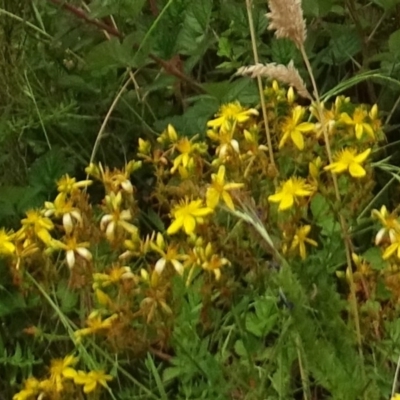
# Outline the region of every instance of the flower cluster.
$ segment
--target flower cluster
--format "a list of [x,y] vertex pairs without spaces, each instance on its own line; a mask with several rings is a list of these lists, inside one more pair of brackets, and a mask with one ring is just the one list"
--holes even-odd
[[111,381],[113,377],[107,374],[102,370],[94,370],[87,372],[80,370],[76,370],[75,366],[78,362],[78,358],[72,355],[68,355],[62,359],[55,359],[51,360],[48,377],[40,380],[34,377],[29,377],[24,383],[24,388],[13,396],[13,400],[27,400],[35,398],[60,398],[60,395],[66,393],[77,396],[77,391],[81,386],[84,393],[89,393],[97,391],[102,387],[108,388],[107,382]]
[[[267,252],[266,257],[273,260],[277,251],[296,265],[304,265],[308,259],[324,249],[328,228],[335,229],[336,186],[347,202],[347,219],[352,220],[371,197],[370,179],[373,173],[370,161],[382,135],[376,106],[353,105],[347,98],[339,97],[331,104],[305,106],[297,103],[293,88],[286,89],[274,81],[264,92],[269,129],[272,133],[272,150],[267,144],[264,121],[258,108],[247,107],[237,102],[222,105],[213,119],[208,122],[206,135],[186,136],[169,124],[155,141],[138,139],[137,158],[119,169],[110,169],[96,163],[85,168],[90,180],[79,181],[66,175],[57,181],[58,194],[53,201],[46,201],[41,209],[28,210],[17,231],[0,230],[0,255],[7,259],[14,277],[22,278],[25,271],[35,271],[37,279],[46,287],[61,280],[68,281],[68,290],[85,292],[85,314],[74,334],[76,342],[80,343],[90,337],[105,343],[115,350],[142,354],[154,345],[163,348],[167,343],[178,305],[173,293],[175,279],[182,279],[187,288],[195,282],[209,291],[229,287],[260,266],[260,251]],[[100,385],[106,387],[110,376],[100,371],[83,372],[73,369],[77,360],[71,356],[54,364],[49,380],[39,381],[31,377],[14,400],[19,400],[63,390],[70,384],[83,386],[85,392],[90,392]],[[383,210],[373,212],[383,226],[375,242],[384,247],[383,259],[400,258],[400,230],[397,218]],[[232,218],[237,209],[251,209],[274,239],[275,250],[259,247],[254,231]],[[90,199],[91,187],[99,184],[105,195],[99,202]],[[367,273],[365,264],[355,255],[353,260],[359,271],[360,282]],[[144,183],[150,182],[145,190],[130,179],[139,170]],[[327,154],[322,132],[328,132],[333,155]],[[270,149],[275,155],[275,165],[270,158]]]

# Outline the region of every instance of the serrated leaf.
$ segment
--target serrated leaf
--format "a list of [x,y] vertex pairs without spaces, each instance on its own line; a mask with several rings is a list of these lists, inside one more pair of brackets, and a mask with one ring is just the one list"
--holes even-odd
[[271,41],[271,57],[276,63],[281,64],[287,65],[289,62],[295,58],[297,51],[296,47],[291,40],[287,39],[276,39]]
[[247,331],[258,337],[262,337],[268,334],[273,328],[278,318],[278,314],[276,313],[276,309],[275,302],[268,300],[265,298],[259,298],[255,303],[255,313],[251,313],[246,316],[245,324]]
[[227,103],[235,101],[239,101],[243,105],[251,105],[256,104],[259,100],[259,95],[255,80],[247,78],[242,78],[230,83],[227,91],[222,98],[222,103]]
[[72,291],[68,288],[68,284],[64,281],[60,281],[58,284],[56,293],[58,300],[59,298],[60,306],[61,310],[66,313],[71,312],[76,306],[78,302],[78,294]]
[[348,61],[354,56],[362,50],[362,44],[358,32],[354,28],[336,24],[328,24],[327,28],[331,35],[331,39],[325,55],[322,57],[322,61],[330,65],[339,65]]
[[181,53],[189,55],[202,55],[207,48],[202,45],[207,39],[207,33],[213,4],[213,0],[204,0],[200,1],[193,1],[185,13],[184,23],[177,40],[178,43],[177,48]]
[[28,173],[28,180],[30,185],[35,188],[48,192],[55,189],[56,181],[63,175],[67,173],[71,174],[74,170],[74,159],[70,157],[68,159],[65,153],[59,148],[53,148],[35,161],[32,165]]

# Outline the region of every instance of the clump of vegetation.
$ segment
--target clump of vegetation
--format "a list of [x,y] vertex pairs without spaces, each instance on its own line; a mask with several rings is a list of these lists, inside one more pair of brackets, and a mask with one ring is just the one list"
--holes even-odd
[[[400,223],[397,200],[389,201],[388,190],[399,178],[399,170],[385,153],[386,138],[377,103],[365,104],[341,93],[372,76],[385,81],[385,75],[367,73],[347,80],[322,94],[306,45],[307,29],[300,0],[271,0],[263,23],[277,38],[293,45],[297,61],[260,63],[254,11],[249,0],[245,8],[254,63],[238,66],[235,57],[223,68],[235,69],[235,75],[250,87],[255,80],[259,99],[245,102],[232,95],[210,113],[210,96],[201,93],[197,110],[206,110],[203,129],[185,131],[194,109],[163,123],[159,135],[139,134],[126,161],[115,166],[95,160],[102,143],[105,127],[124,91],[135,78],[129,69],[97,136],[85,172],[63,171],[68,152],[61,157],[53,150],[33,166],[37,174],[51,175],[56,184],[56,194],[48,183],[40,187],[35,198],[19,220],[10,212],[11,222],[0,230],[0,250],[4,298],[1,303],[0,347],[5,355],[0,360],[1,381],[12,400],[55,399],[169,399],[282,399],[398,399],[399,333]],[[197,90],[197,84],[178,69],[172,72]],[[110,33],[112,26],[97,18],[93,23]],[[32,185],[24,189],[28,193],[38,180],[31,174]],[[96,2],[98,18],[102,16],[100,2]],[[186,10],[185,22],[195,15]],[[163,12],[172,12],[168,1]],[[114,34],[118,36],[117,24],[113,20]],[[68,6],[76,15],[78,8]]]

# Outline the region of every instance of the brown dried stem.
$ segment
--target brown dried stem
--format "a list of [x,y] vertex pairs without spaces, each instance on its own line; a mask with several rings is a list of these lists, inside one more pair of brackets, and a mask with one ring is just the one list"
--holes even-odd
[[[271,136],[268,119],[265,101],[263,86],[261,76],[257,76],[257,81],[263,117],[267,140],[268,149],[270,161],[273,167],[275,168],[275,163],[273,150]],[[252,10],[252,0],[246,0],[246,5],[249,23],[250,32],[252,45],[253,55],[255,63],[258,64],[259,60],[256,41]]]
[[[93,25],[100,29],[105,31],[110,35],[121,39],[125,36],[120,31],[113,27],[97,19],[90,18],[83,10],[65,2],[62,0],[48,0],[52,3],[68,11],[74,15],[78,18],[84,21],[88,24]],[[170,75],[174,76],[191,87],[198,92],[205,93],[206,91],[199,83],[195,81],[191,78],[180,71],[176,66],[169,62],[151,53],[147,56],[159,65]]]

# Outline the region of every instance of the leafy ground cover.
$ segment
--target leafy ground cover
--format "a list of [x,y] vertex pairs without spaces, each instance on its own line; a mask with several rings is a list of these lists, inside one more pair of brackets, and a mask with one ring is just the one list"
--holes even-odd
[[50,0],[46,2],[5,2],[0,10],[2,34],[0,137],[3,145],[0,203],[0,270],[0,378],[1,398],[17,400],[48,399],[392,399],[399,400],[400,328],[398,315],[400,296],[400,243],[398,142],[396,136],[399,100],[397,1],[314,0],[224,1],[123,1],[95,0],[91,2]]

